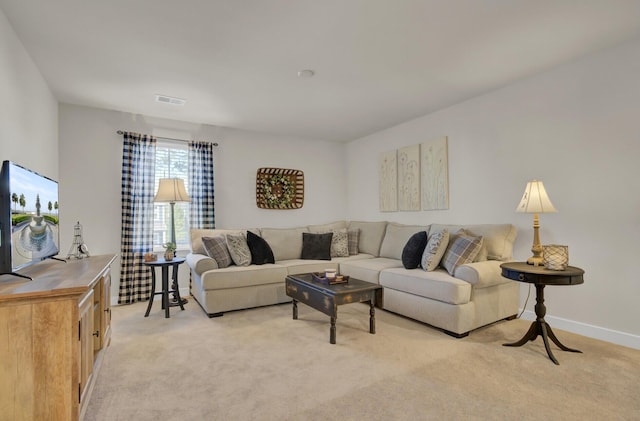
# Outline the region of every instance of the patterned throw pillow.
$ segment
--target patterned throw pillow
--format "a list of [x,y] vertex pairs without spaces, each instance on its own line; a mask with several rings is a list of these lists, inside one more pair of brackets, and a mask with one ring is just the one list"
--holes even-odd
[[216,261],[219,268],[225,268],[233,263],[231,256],[228,249],[225,237],[221,236],[216,236],[212,237],[202,237],[202,241],[205,251],[208,256],[212,258]]
[[447,229],[445,229],[439,233],[435,233],[428,237],[428,241],[421,258],[421,266],[424,271],[434,271],[438,266],[447,248],[449,241],[449,233]]
[[301,259],[324,260],[331,260],[331,241],[334,233],[325,233],[319,234],[302,232],[303,238],[302,252]]
[[348,239],[348,235],[346,227],[345,229],[332,230],[332,234],[333,233],[330,252],[332,257],[349,257]]
[[238,266],[249,266],[251,263],[251,253],[244,235],[240,233],[241,234],[227,234],[226,237],[227,246],[232,259],[234,263]]
[[275,263],[274,255],[271,248],[267,242],[261,237],[257,235],[250,231],[247,231],[247,244],[249,248],[251,255],[251,264],[260,265],[270,263]]
[[412,235],[404,246],[402,253],[402,262],[405,269],[415,269],[420,266],[421,258],[426,245],[427,245],[427,235],[426,231],[421,231]]
[[483,237],[472,237],[463,235],[459,230],[450,240],[441,262],[441,265],[447,270],[449,274],[453,276],[455,269],[461,265],[472,262],[481,249],[483,241]]
[[354,229],[352,230],[348,230],[347,235],[348,233],[348,249],[349,255],[355,255],[359,254],[359,234],[360,230],[358,229]]

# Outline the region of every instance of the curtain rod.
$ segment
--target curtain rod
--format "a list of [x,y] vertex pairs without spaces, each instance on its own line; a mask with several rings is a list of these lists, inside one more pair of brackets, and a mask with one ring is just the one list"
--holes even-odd
[[[190,140],[180,139],[176,138],[172,138],[159,136],[154,136],[159,139],[178,141],[183,142],[190,142]],[[122,135],[126,132],[123,131],[118,129],[117,134]],[[215,142],[211,144],[215,147],[219,146],[218,145],[218,144],[219,143]]]

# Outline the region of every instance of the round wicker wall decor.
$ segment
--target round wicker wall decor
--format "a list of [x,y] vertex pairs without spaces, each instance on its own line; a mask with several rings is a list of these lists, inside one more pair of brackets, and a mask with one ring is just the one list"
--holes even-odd
[[268,209],[298,209],[303,206],[304,196],[304,175],[302,171],[293,169],[271,168],[258,168],[256,178],[256,203],[259,208]]

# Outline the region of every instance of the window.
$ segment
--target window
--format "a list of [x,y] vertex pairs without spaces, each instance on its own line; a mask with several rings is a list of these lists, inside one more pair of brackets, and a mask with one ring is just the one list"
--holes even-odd
[[[156,147],[155,172],[155,192],[157,192],[160,178],[181,178],[184,182],[188,194],[190,191],[188,177],[188,147],[186,143],[170,142],[158,140]],[[169,203],[154,203],[154,218],[153,241],[154,250],[160,250],[162,245],[170,240],[171,236],[170,230],[171,224],[171,211]],[[189,249],[190,245],[189,236],[189,203],[183,202],[177,202],[174,206],[174,211],[176,242],[178,249]]]

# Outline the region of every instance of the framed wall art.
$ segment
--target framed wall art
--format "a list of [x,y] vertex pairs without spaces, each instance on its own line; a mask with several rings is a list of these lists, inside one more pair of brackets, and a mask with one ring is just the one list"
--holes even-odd
[[304,174],[302,170],[275,168],[258,168],[256,178],[256,201],[258,208],[269,209],[297,209],[302,208],[304,200]]
[[422,202],[424,210],[444,210],[449,208],[448,167],[447,137],[443,137],[429,142],[422,143],[421,148],[422,191]]
[[398,210],[397,193],[397,154],[396,150],[380,153],[378,170],[379,174],[379,208],[381,212],[393,212]]
[[421,210],[420,173],[420,145],[416,144],[398,149],[398,207],[400,211],[417,211]]

